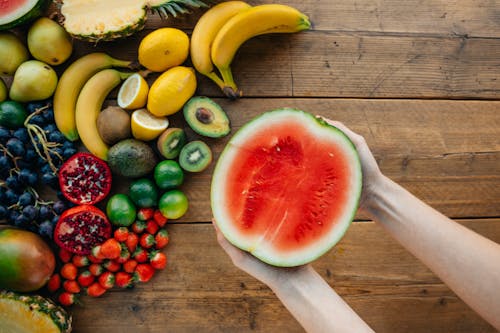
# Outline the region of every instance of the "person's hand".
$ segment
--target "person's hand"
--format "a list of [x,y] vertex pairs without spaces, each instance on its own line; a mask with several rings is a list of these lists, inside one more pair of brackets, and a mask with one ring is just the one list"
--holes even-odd
[[218,242],[223,249],[228,255],[236,267],[240,269],[264,283],[272,288],[280,284],[283,279],[287,279],[294,275],[297,275],[301,272],[311,269],[309,265],[288,268],[272,266],[263,262],[250,254],[232,245],[224,236],[218,228],[214,220],[212,221],[216,232]]
[[326,122],[342,131],[354,144],[360,158],[363,176],[363,186],[360,204],[360,208],[366,208],[374,193],[375,189],[383,178],[383,176],[374,157],[369,148],[365,140],[361,135],[357,134],[352,131],[342,123],[338,121],[334,121],[326,118],[320,117]]

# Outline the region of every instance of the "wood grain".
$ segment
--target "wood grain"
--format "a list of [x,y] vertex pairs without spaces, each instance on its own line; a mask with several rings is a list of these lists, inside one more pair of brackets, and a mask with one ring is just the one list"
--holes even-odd
[[[156,275],[150,283],[140,285],[130,291],[115,290],[100,299],[83,298],[84,306],[74,310],[75,333],[94,332],[191,332],[195,331],[208,332],[302,332],[301,328],[268,288],[249,276],[235,268],[216,242],[212,226],[207,224],[176,224],[167,226],[171,236],[171,242],[165,251],[170,260],[167,269]],[[375,223],[353,223],[343,240],[332,250],[313,265],[335,290],[378,332],[495,332],[492,328],[475,314],[434,275],[416,259],[387,235]],[[467,226],[495,241],[500,242],[500,219],[460,221]]]

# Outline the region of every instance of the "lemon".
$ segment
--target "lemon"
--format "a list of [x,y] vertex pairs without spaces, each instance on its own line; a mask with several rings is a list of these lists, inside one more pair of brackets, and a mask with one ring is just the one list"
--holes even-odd
[[167,117],[157,117],[152,114],[146,109],[140,109],[132,112],[131,122],[131,126],[132,134],[136,139],[144,141],[149,141],[154,139],[160,135],[168,126],[169,123]]
[[130,110],[142,108],[146,105],[147,96],[148,96],[149,87],[146,81],[142,76],[136,73],[126,79],[120,88],[118,94],[117,100],[118,104],[121,108]]
[[157,116],[167,116],[178,112],[188,100],[192,97],[195,92],[197,85],[196,77],[193,68],[180,66],[176,66],[168,70],[158,77],[152,85],[148,95],[147,109],[153,114]]
[[138,57],[140,64],[152,71],[158,72],[162,72],[170,68],[180,65],[187,59],[189,47],[189,38],[185,32],[175,28],[162,28],[154,31],[144,37],[139,46]]

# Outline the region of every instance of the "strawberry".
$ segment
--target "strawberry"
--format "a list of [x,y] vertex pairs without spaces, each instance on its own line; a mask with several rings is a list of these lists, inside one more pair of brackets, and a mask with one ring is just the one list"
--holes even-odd
[[120,270],[121,268],[121,264],[113,260],[105,260],[102,265],[107,270],[111,272],[116,272]]
[[59,303],[64,306],[70,306],[76,303],[76,296],[72,293],[66,292],[64,292],[60,294],[58,298]]
[[142,208],[138,210],[137,217],[139,220],[146,221],[152,218],[153,218],[154,211],[153,208]]
[[140,247],[138,248],[137,248],[133,255],[133,257],[137,262],[142,263],[146,262],[148,259],[148,252],[144,249]]
[[134,252],[139,241],[137,234],[133,233],[129,233],[129,234],[125,243],[129,251],[132,253]]
[[100,285],[105,289],[110,289],[114,286],[115,282],[115,277],[113,273],[109,271],[107,271],[100,275],[98,279]]
[[153,218],[160,228],[161,227],[162,227],[167,223],[168,219],[162,214],[160,210],[156,210],[154,213]]
[[117,287],[124,288],[130,287],[133,285],[132,276],[131,274],[124,272],[120,272],[117,272],[115,276],[115,284]]
[[146,231],[150,234],[155,235],[157,232],[159,228],[158,224],[152,219],[151,219],[146,222]]
[[120,242],[125,242],[127,239],[129,232],[129,231],[127,227],[120,227],[114,231],[114,239],[115,239]]
[[76,280],[67,280],[65,282],[64,280],[63,286],[64,290],[65,290],[69,293],[76,294],[80,292],[82,290]]
[[87,270],[79,274],[79,275],[77,279],[78,282],[81,287],[87,287],[91,285],[94,281],[95,279],[91,272]]
[[148,264],[140,263],[142,264],[138,264],[135,270],[134,275],[134,280],[137,281],[142,282],[146,282],[150,280],[154,274],[155,271],[153,267],[149,264]]
[[103,259],[96,258],[94,255],[90,254],[88,255],[87,256],[87,257],[91,263],[102,263]]
[[58,253],[59,257],[63,263],[66,263],[70,261],[73,255],[72,253],[65,249],[61,248],[60,248]]
[[114,260],[117,261],[115,262],[122,264],[126,262],[130,257],[131,256],[130,252],[126,246],[121,244],[121,249],[120,256]]
[[142,234],[139,241],[140,244],[143,248],[148,249],[152,247],[155,243],[155,239],[153,235],[152,234],[144,233],[146,234]]
[[84,267],[89,265],[90,263],[90,261],[88,257],[87,256],[75,255],[72,259],[72,263],[77,267]]
[[129,259],[123,264],[123,268],[125,272],[129,273],[133,273],[134,272],[136,267],[138,263],[135,259]]
[[131,228],[133,232],[137,234],[141,234],[145,229],[146,228],[146,224],[145,221],[137,220],[132,224]]
[[97,245],[91,249],[91,255],[98,259],[105,259],[105,258],[101,252],[101,245]]
[[61,279],[59,274],[58,273],[54,273],[50,278],[47,284],[47,287],[49,291],[53,293],[58,290],[61,286]]
[[87,295],[94,297],[99,297],[105,293],[106,291],[106,289],[101,286],[99,282],[94,282],[93,284],[88,287],[86,291],[87,293]]
[[111,238],[107,240],[101,245],[100,252],[101,255],[108,259],[115,259],[119,257],[120,256],[121,248],[120,244],[116,239],[112,238]]
[[161,252],[157,251],[153,251],[150,255],[150,263],[152,267],[159,270],[165,268],[167,263],[167,258],[165,254]]
[[155,245],[156,249],[161,249],[165,247],[167,245],[169,241],[169,237],[168,233],[166,229],[163,228],[159,230],[155,237]]
[[98,276],[102,274],[104,270],[103,266],[100,264],[94,263],[89,266],[89,272],[94,276]]
[[60,272],[61,276],[68,280],[75,280],[77,275],[78,271],[77,267],[72,263],[67,263],[63,265]]

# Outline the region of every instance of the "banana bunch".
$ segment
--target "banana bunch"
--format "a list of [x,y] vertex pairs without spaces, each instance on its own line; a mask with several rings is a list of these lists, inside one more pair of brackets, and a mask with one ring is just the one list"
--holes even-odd
[[[193,31],[191,38],[191,56],[192,62],[197,71],[206,76],[216,83],[229,98],[233,99],[241,96],[241,92],[234,81],[230,65],[239,47],[246,41],[255,36],[271,33],[291,33],[309,29],[311,25],[308,17],[296,9],[289,6],[278,4],[266,4],[253,7],[242,1],[226,1],[211,8],[200,18]],[[221,78],[216,72],[214,67],[218,68]]]
[[118,72],[111,67],[123,67],[134,68],[134,62],[115,59],[104,53],[91,53],[77,60],[70,65],[61,76],[54,95],[53,104],[55,122],[57,127],[68,140],[75,141],[80,137],[82,142],[89,151],[102,159],[106,160],[108,147],[102,140],[97,131],[96,122],[104,100],[111,90],[130,74]]

